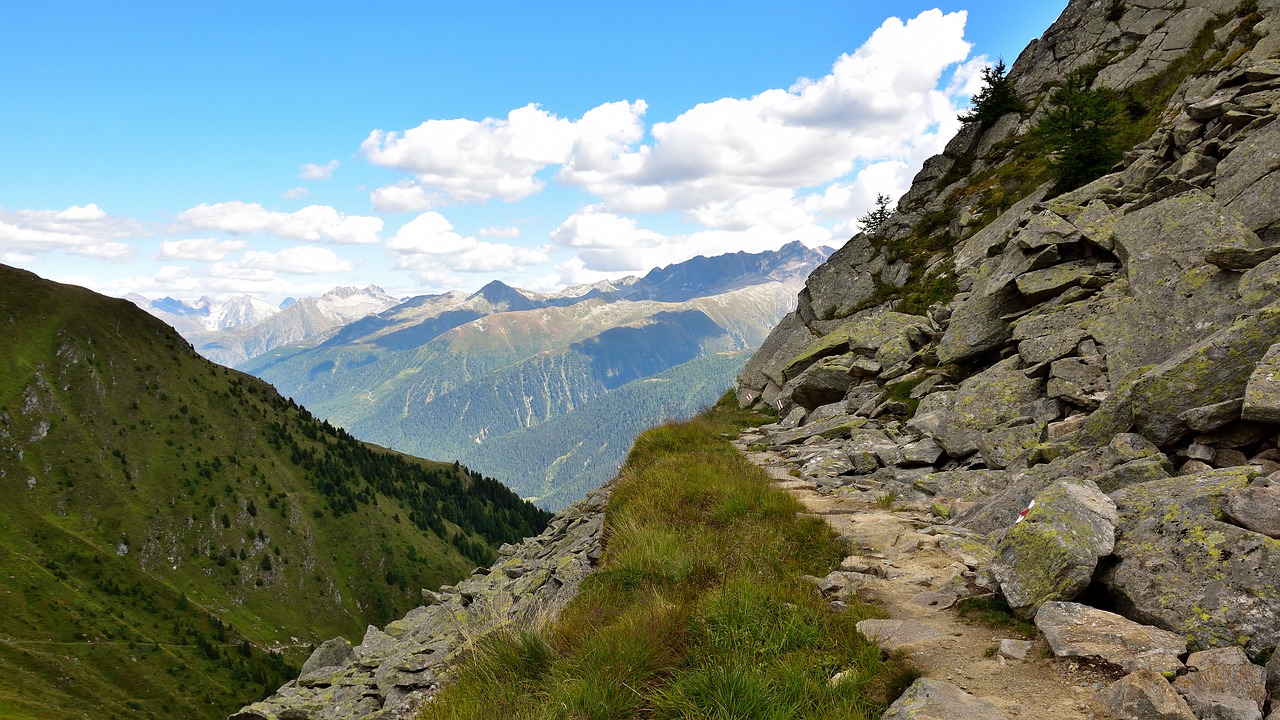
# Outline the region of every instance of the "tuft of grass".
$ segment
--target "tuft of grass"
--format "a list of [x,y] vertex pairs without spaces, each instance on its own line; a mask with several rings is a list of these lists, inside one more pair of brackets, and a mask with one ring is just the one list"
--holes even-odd
[[991,627],[1011,629],[1026,638],[1034,638],[1038,632],[1035,625],[1017,618],[1003,599],[997,595],[970,597],[960,599],[955,606],[960,616],[968,620],[982,623]]
[[836,614],[800,575],[826,575],[845,554],[844,544],[821,519],[796,516],[803,509],[793,497],[770,487],[765,473],[741,457],[721,435],[745,423],[736,408],[718,406],[694,421],[665,425],[646,432],[633,446],[605,512],[605,548],[599,570],[584,582],[580,593],[552,627],[514,630],[480,641],[455,678],[422,713],[422,719],[504,718],[875,718],[917,676],[902,656],[885,656],[856,631],[857,621],[884,613],[858,602]]
[[878,497],[875,502],[877,507],[884,509],[892,510],[897,500],[897,494],[889,492]]

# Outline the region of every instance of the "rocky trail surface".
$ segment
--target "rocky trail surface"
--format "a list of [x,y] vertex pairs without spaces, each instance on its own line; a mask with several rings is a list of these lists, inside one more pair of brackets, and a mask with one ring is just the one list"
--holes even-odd
[[944,526],[920,503],[897,503],[891,508],[868,497],[836,496],[819,492],[817,483],[795,476],[796,463],[777,453],[752,451],[748,447],[760,437],[748,433],[737,443],[747,458],[768,472],[775,486],[792,494],[811,513],[826,520],[850,545],[851,553],[838,572],[820,581],[819,586],[834,597],[856,597],[875,603],[891,616],[889,621],[868,621],[864,633],[875,636],[885,651],[903,650],[925,677],[946,682],[996,707],[1009,718],[1072,719],[1105,715],[1094,699],[1095,692],[1124,674],[1111,665],[1053,657],[1044,638],[1032,639],[1011,628],[996,627],[962,617],[955,606],[959,596],[953,591],[973,575],[963,551],[946,540],[958,538],[959,529]]

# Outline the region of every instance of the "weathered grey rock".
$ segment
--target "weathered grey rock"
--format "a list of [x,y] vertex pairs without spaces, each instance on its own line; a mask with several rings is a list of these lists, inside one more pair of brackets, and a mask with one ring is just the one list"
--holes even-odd
[[1091,477],[1103,493],[1110,493],[1129,486],[1165,479],[1171,476],[1172,466],[1166,457],[1161,454],[1155,457],[1142,458],[1118,464]]
[[1280,341],[1270,347],[1251,373],[1246,384],[1241,414],[1244,419],[1272,423],[1280,423]]
[[1241,397],[1198,408],[1193,408],[1182,413],[1178,417],[1190,430],[1198,432],[1209,432],[1217,429],[1240,418],[1243,401]]
[[1133,419],[1145,436],[1162,445],[1173,441],[1187,433],[1187,425],[1178,417],[1184,412],[1229,398],[1245,395],[1246,384],[1256,366],[1280,334],[1280,303],[1243,316],[1201,341],[1174,355],[1143,375],[1134,386],[1132,392]]
[[931,438],[927,437],[901,447],[901,459],[899,464],[907,467],[930,466],[935,465],[943,455],[943,449]]
[[842,400],[853,383],[854,379],[851,373],[852,357],[834,357],[824,359],[807,368],[798,376],[790,380],[783,386],[781,394],[784,403],[794,403],[809,410]]
[[1226,514],[1232,521],[1249,530],[1274,538],[1280,538],[1280,486],[1269,486],[1250,485],[1250,486],[1231,490],[1227,496]]
[[1112,553],[1117,516],[1115,504],[1088,479],[1077,482],[1059,481],[1036,496],[1034,505],[1020,522],[1014,525],[999,543],[990,570],[1000,585],[1001,592],[1016,615],[1025,619],[1033,617],[1044,601],[1073,599],[1089,585],[1099,559]]
[[989,429],[1020,416],[1022,406],[1041,398],[1042,380],[1029,378],[1023,374],[1020,359],[1015,357],[1001,361],[990,368],[965,380],[956,391],[945,425],[937,439],[951,457],[963,457],[977,450],[980,437]]
[[919,678],[881,716],[881,720],[1007,720],[1008,716],[992,704],[972,696],[952,684],[928,678]]
[[1016,459],[1024,456],[1043,441],[1046,430],[1046,423],[1032,421],[1010,426],[999,427],[982,434],[978,439],[979,451],[987,468],[1002,469],[1009,467]]
[[1187,660],[1188,672],[1173,680],[1173,686],[1187,701],[1190,706],[1200,717],[1249,718],[1261,720],[1263,707],[1267,698],[1264,667],[1251,664],[1245,653],[1239,647],[1227,647],[1192,653]]
[[909,645],[929,641],[942,636],[941,632],[927,625],[911,620],[893,620],[872,619],[859,621],[857,625],[858,631],[884,649],[890,651]]
[[1205,193],[1196,191],[1170,197],[1119,218],[1115,226],[1116,252],[1124,264],[1131,297],[1118,305],[1115,313],[1099,315],[1088,327],[1092,335],[1107,346],[1112,384],[1135,368],[1163,362],[1230,322],[1240,309],[1222,299],[1232,296],[1239,276],[1206,263],[1205,254],[1209,247],[1254,244],[1258,239]]
[[1245,225],[1264,236],[1269,236],[1280,220],[1280,206],[1274,201],[1280,194],[1280,138],[1280,124],[1273,122],[1251,135],[1219,164],[1217,170],[1217,196],[1227,209],[1242,220]]
[[739,374],[735,388],[741,406],[746,407],[759,400],[761,390],[771,382],[780,388],[786,381],[783,370],[800,353],[818,338],[795,312],[787,314],[748,361],[743,371]]
[[783,369],[783,376],[787,379],[795,378],[811,366],[827,357],[851,354],[873,356],[886,344],[899,339],[922,339],[932,328],[929,318],[893,312],[872,314],[863,314],[840,325],[830,332],[812,343],[794,357]]
[[1105,357],[1101,355],[1060,359],[1052,362],[1046,392],[1050,398],[1058,398],[1086,409],[1096,408],[1106,398],[1110,388],[1110,381],[1106,371]]
[[1013,660],[1025,660],[1034,643],[1030,641],[1013,639],[1001,639],[998,645],[997,654],[1002,657]]
[[800,306],[796,312],[803,316],[806,310],[819,320],[829,320],[847,317],[860,308],[872,297],[875,291],[875,276],[883,268],[883,264],[877,266],[872,262],[877,252],[865,236],[857,235],[844,245],[810,275],[800,296]]
[[337,637],[324,642],[314,650],[300,670],[300,676],[309,675],[322,668],[341,666],[353,659],[353,647],[349,641],[342,637]]
[[913,480],[913,487],[928,494],[943,498],[950,498],[970,501],[985,497],[1004,487],[1007,482],[1006,473],[996,470],[954,470],[921,475]]
[[1055,657],[1097,658],[1119,666],[1131,673],[1144,668],[1158,673],[1175,672],[1184,666],[1177,658],[1186,652],[1187,641],[1178,634],[1134,622],[1122,616],[1075,603],[1054,601],[1044,603],[1036,614],[1035,623],[1046,638]]
[[988,253],[993,248],[1005,242],[1010,232],[1015,229],[1025,213],[1036,203],[1042,200],[1052,186],[1052,181],[1045,183],[1002,213],[988,225],[963,243],[956,253],[954,266],[959,270],[975,267]]
[[866,418],[846,416],[838,416],[819,422],[813,423],[789,430],[782,430],[770,433],[766,436],[768,444],[775,445],[785,445],[797,443],[812,437],[819,437],[831,439],[847,437],[852,430],[865,426],[867,422]]
[[[1272,703],[1273,707],[1277,705],[1277,700],[1280,700],[1280,652],[1273,651],[1265,667],[1266,673],[1266,684],[1268,696]],[[1280,650],[1279,646],[1276,650]]]
[[1037,302],[1059,295],[1068,288],[1078,286],[1088,279],[1097,276],[1097,262],[1093,260],[1081,260],[1064,263],[1048,268],[1025,273],[1017,278],[1016,285],[1019,291],[1030,301]]
[[1187,704],[1162,675],[1142,667],[1096,693],[1097,702],[1108,712],[1121,720],[1197,720]]
[[1248,466],[1130,486],[1113,494],[1120,517],[1114,554],[1116,563],[1100,576],[1124,615],[1184,634],[1194,650],[1241,644],[1251,655],[1269,651],[1280,641],[1280,544],[1262,535],[1216,520],[1224,511],[1230,491],[1246,487],[1259,470]]

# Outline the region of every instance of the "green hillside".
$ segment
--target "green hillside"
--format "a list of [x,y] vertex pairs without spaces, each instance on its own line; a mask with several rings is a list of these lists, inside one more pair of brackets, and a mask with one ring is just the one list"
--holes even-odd
[[712,405],[725,392],[726,380],[741,371],[751,353],[747,351],[701,357],[649,377],[639,378],[567,412],[530,428],[487,439],[464,452],[462,461],[502,478],[520,496],[535,498],[538,505],[557,511],[616,474],[631,445],[631,439],[655,424],[653,418],[686,419]]
[[383,624],[419,603],[421,589],[452,581],[491,558],[494,545],[536,532],[548,517],[491,480],[454,464],[432,463],[357,442],[252,377],[206,362],[173,330],[131,305],[0,265],[0,317],[8,337],[0,354],[0,561],[0,674],[0,716],[8,718],[218,718],[267,693],[292,676],[311,645],[338,634],[358,641],[368,624]]

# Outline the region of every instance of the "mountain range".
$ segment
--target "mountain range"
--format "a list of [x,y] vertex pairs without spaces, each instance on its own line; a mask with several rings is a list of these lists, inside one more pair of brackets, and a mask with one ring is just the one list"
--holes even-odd
[[361,287],[337,287],[318,297],[287,300],[278,307],[244,294],[221,302],[205,296],[190,304],[170,297],[152,300],[137,294],[130,294],[125,298],[172,326],[188,340],[200,354],[220,364],[233,367],[274,348],[320,335],[366,316],[394,306],[401,301],[376,286]]
[[634,277],[572,288],[552,295],[524,291],[495,281],[474,292],[419,296],[309,341],[276,348],[240,366],[356,436],[419,456],[461,460],[553,510],[568,504],[615,472],[636,434],[648,426],[704,408],[726,390],[746,360],[745,350],[756,347],[791,308],[806,276],[830,254],[795,242],[775,251],[694,259]]
[[0,590],[4,609],[0,617],[0,718],[219,718],[277,686],[313,645],[336,634],[354,636],[419,604],[421,588],[436,588],[493,559],[498,545],[538,532],[548,517],[497,482],[459,465],[425,461],[362,443],[322,421],[252,376],[208,362],[168,326],[130,304],[0,265],[0,316],[9,336],[0,354]]

